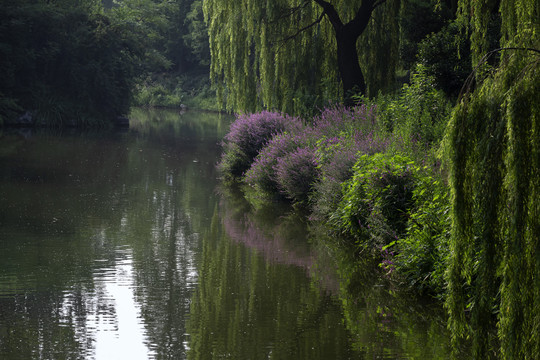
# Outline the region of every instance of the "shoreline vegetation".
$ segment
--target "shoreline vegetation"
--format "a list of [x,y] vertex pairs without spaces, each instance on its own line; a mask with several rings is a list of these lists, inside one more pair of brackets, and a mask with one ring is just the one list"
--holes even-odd
[[508,58],[493,74],[484,78],[476,91],[464,94],[455,107],[441,91],[434,89],[431,77],[423,73],[413,74],[411,84],[405,85],[398,96],[380,95],[374,98],[359,97],[357,106],[329,105],[314,117],[302,118],[269,111],[239,114],[224,139],[222,156],[218,168],[224,183],[239,184],[245,195],[255,208],[268,201],[287,201],[294,207],[307,212],[311,226],[324,233],[330,245],[349,251],[354,261],[374,259],[384,277],[416,294],[434,297],[446,308],[454,358],[459,358],[465,352],[477,359],[494,358],[509,354],[508,358],[536,358],[536,345],[540,349],[538,305],[536,301],[540,287],[536,275],[540,266],[538,259],[538,235],[540,231],[540,184],[539,180],[540,153],[538,137],[540,106],[537,101],[540,90],[537,55],[532,50],[528,56]]
[[[313,118],[304,119],[267,111],[237,116],[223,142],[223,155],[217,167],[224,183],[239,183],[246,197],[256,207],[267,201],[284,201],[307,213],[310,222],[359,256],[368,256],[378,259],[379,266],[386,277],[414,289],[419,294],[443,298],[445,285],[444,272],[448,264],[450,232],[450,206],[449,189],[441,165],[439,146],[443,138],[445,124],[450,114],[451,106],[442,93],[426,87],[432,95],[419,97],[415,92],[404,93],[402,98],[383,96],[373,99],[360,98],[357,106],[330,105]],[[394,116],[397,108],[401,108],[399,116]],[[421,86],[413,81],[410,87]]]

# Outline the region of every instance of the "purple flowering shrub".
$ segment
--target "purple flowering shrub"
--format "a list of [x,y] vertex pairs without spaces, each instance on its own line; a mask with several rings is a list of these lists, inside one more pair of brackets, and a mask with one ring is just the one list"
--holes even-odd
[[381,105],[349,107],[335,106],[326,108],[306,126],[299,119],[268,112],[238,116],[225,140],[225,152],[220,163],[221,171],[236,177],[243,176],[242,180],[254,189],[255,199],[262,193],[287,198],[290,202],[310,205],[311,219],[324,223],[329,234],[341,236],[355,246],[367,249],[377,256],[387,275],[399,274],[400,280],[420,289],[434,289],[442,292],[445,264],[449,251],[449,227],[447,186],[432,177],[438,168],[430,165],[431,153],[422,138],[411,132],[391,130],[381,122]]
[[379,130],[379,126],[375,116],[374,107],[368,107],[364,105],[349,108],[339,105],[323,109],[319,115],[313,119],[312,126],[314,132],[314,136],[331,138],[345,134],[351,134],[355,133],[366,134]]
[[278,159],[274,168],[276,175],[277,182],[282,193],[288,198],[297,203],[306,203],[316,181],[319,175],[319,170],[317,166],[316,157],[314,149],[305,147],[307,148],[298,148],[294,151],[289,153]]
[[259,113],[238,115],[235,121],[231,124],[229,133],[225,136],[224,143],[224,153],[218,167],[221,173],[226,176],[238,177],[243,175],[246,170],[248,170],[256,156],[272,137],[283,132],[290,131],[297,131],[302,127],[302,123],[300,119],[282,115],[274,112],[264,111]]
[[359,156],[363,154],[370,155],[387,151],[394,140],[392,136],[384,134],[379,128],[375,118],[374,107],[367,107],[363,105],[353,108],[340,108],[326,109],[316,121],[318,130],[321,135],[317,143],[317,159],[320,170],[320,180],[314,185],[317,195],[314,199],[311,218],[315,220],[324,221],[328,220],[329,216],[335,211],[342,196],[342,183],[349,179],[353,174],[352,169]]
[[349,179],[352,175],[352,169],[361,150],[357,143],[344,136],[339,137],[323,138],[317,142],[316,156],[320,171],[320,177],[314,186],[317,194],[312,203],[313,206],[311,218],[313,220],[325,221],[336,208],[341,196],[342,183]]
[[[340,192],[340,184],[350,177],[352,167],[356,161],[358,154],[371,154],[387,150],[390,139],[382,136],[378,131],[378,126],[375,120],[374,108],[363,106],[348,108],[341,106],[334,106],[323,110],[320,115],[313,120],[312,124],[299,130],[278,135],[268,142],[261,150],[244,177],[245,182],[255,188],[268,194],[280,194],[296,202],[302,202],[306,200],[310,192],[314,189],[321,191],[325,188],[321,183],[329,184],[326,188],[331,190],[322,194],[323,198],[328,195],[335,198]],[[319,193],[317,199],[322,198]]]
[[275,168],[279,159],[300,147],[306,146],[307,138],[301,134],[284,133],[276,136],[262,149],[250,168],[246,173],[244,179],[246,183],[255,188],[268,194],[280,194],[280,188],[276,174]]

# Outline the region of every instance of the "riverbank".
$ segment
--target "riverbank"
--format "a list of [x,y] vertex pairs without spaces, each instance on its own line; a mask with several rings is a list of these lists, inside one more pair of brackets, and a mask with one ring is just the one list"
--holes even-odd
[[381,96],[373,100],[362,99],[358,106],[349,108],[341,106],[327,107],[314,119],[302,119],[269,112],[238,116],[225,139],[223,156],[218,166],[224,181],[239,181],[243,184],[246,195],[254,204],[267,201],[284,200],[307,211],[309,219],[338,243],[352,251],[358,259],[368,256],[374,258],[388,278],[421,294],[442,298],[445,294],[444,273],[448,263],[450,231],[449,201],[449,188],[441,171],[441,159],[437,154],[450,113],[450,106],[444,95],[431,87],[425,80],[413,84],[395,99]]

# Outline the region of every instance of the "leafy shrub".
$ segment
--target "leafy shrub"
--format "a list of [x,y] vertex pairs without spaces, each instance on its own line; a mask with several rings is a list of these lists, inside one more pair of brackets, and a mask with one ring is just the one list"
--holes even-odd
[[435,89],[435,81],[433,76],[427,74],[423,66],[418,65],[415,72],[411,76],[411,84],[405,84],[397,95],[380,95],[374,99],[359,98],[358,100],[371,105],[377,110],[378,123],[383,130],[393,135],[394,149],[398,151],[404,151],[416,157],[415,152],[420,152],[419,156],[423,158],[425,150],[439,143],[442,139],[451,110],[451,104],[442,91]]
[[437,294],[442,294],[445,282],[444,277],[449,251],[450,231],[451,225],[449,212],[450,208],[449,189],[440,179],[436,179],[425,167],[418,174],[417,184],[413,192],[414,205],[410,212],[406,234],[396,242],[397,255],[395,257],[395,263],[396,269],[408,286],[414,287],[423,292],[431,291]]
[[354,240],[358,246],[372,250],[381,260],[381,266],[389,272],[393,272],[409,286],[414,287],[423,292],[442,294],[444,287],[444,274],[449,253],[449,244],[450,228],[448,187],[439,180],[429,168],[416,166],[409,158],[400,155],[376,154],[361,156],[353,167],[353,176],[347,181],[343,183],[342,196],[334,211],[328,218],[332,230]]
[[330,138],[324,137],[318,140],[316,150],[317,160],[320,172],[320,180],[315,184],[316,196],[314,197],[312,219],[326,221],[330,215],[335,211],[341,198],[341,191],[342,183],[349,179],[353,173],[353,167],[359,157],[363,154],[374,154],[380,152],[384,152],[387,148],[388,144],[392,141],[391,136],[383,137],[382,134],[372,131],[365,133],[357,131],[351,134],[343,133],[339,136]]
[[151,84],[139,85],[137,88],[137,92],[134,98],[134,103],[139,106],[160,107],[179,107],[182,103],[183,95],[180,87],[172,90],[168,89],[162,84],[157,84]]
[[240,177],[249,169],[256,156],[272,137],[280,133],[287,131],[294,131],[300,129],[302,126],[300,119],[286,116],[273,112],[263,111],[263,112],[252,114],[244,114],[237,116],[237,118],[231,125],[229,133],[225,136],[224,143],[224,154],[219,165],[220,172],[225,176]]
[[376,154],[371,156],[362,155],[354,165],[352,178],[343,184],[343,196],[335,213],[330,216],[330,224],[335,230],[356,240],[360,246],[381,250],[405,233],[407,222],[407,214],[412,205],[412,195],[415,179],[415,167],[413,162],[404,156],[383,154]]
[[417,72],[413,74],[411,84],[403,87],[399,105],[404,116],[400,117],[397,122],[396,130],[401,133],[405,138],[416,139],[429,146],[441,141],[451,109],[450,105],[444,94],[434,88],[434,80],[432,76],[427,75],[422,67],[418,65]]

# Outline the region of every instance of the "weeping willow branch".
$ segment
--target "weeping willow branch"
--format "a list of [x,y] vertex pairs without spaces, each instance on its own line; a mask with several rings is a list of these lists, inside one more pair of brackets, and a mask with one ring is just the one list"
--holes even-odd
[[326,13],[325,9],[323,11],[319,17],[312,23],[300,29],[294,34],[290,35],[286,37],[282,40],[282,45],[290,40],[295,38],[303,32],[307,30],[320,23],[323,19]]
[[481,66],[485,64],[493,55],[500,52],[512,50],[527,51],[536,53],[540,55],[540,49],[531,48],[527,47],[505,47],[492,50],[485,54],[480,60],[471,73],[470,73],[460,91],[458,98],[458,103],[467,95],[471,93],[476,77],[477,73]]
[[279,21],[292,16],[302,10],[306,8],[310,3],[310,1],[306,0],[303,4],[295,7],[289,8],[288,11],[277,17],[271,21],[267,22],[271,24],[279,22]]
[[[449,326],[452,332],[452,341],[456,346],[466,338],[471,338],[473,359],[534,359],[540,351],[540,303],[536,300],[540,294],[540,240],[537,233],[540,228],[540,205],[538,201],[540,192],[540,145],[538,138],[540,105],[537,100],[540,93],[540,81],[537,65],[540,60],[540,50],[526,47],[502,47],[484,55],[465,84],[458,104],[448,125],[446,149],[450,166],[449,179],[452,196],[452,252],[447,279],[449,292],[446,303],[449,313]],[[492,56],[503,51],[527,52],[525,56],[507,56],[497,70],[485,77],[475,90],[471,91],[477,70]]]

